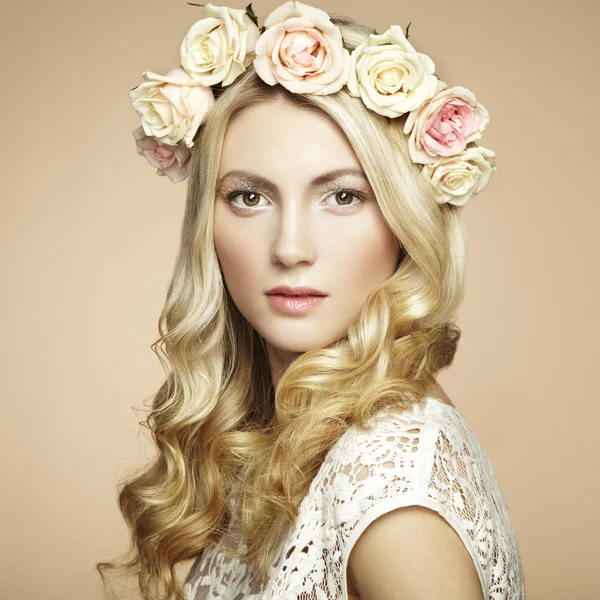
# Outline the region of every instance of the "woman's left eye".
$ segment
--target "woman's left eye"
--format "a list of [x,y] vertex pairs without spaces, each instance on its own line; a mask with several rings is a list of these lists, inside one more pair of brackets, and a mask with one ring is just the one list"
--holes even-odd
[[[329,198],[334,198],[335,205],[338,207],[352,207],[359,203],[365,202],[364,201],[361,196],[351,190],[345,189],[339,189],[334,192]],[[352,202],[352,198],[356,198],[357,202]],[[338,200],[342,202],[338,204]]]

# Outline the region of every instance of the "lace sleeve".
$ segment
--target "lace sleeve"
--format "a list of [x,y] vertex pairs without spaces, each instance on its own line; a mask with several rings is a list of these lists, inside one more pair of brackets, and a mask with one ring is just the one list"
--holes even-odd
[[328,477],[331,482],[324,499],[324,518],[327,536],[331,541],[331,551],[327,553],[327,572],[340,574],[337,583],[342,600],[347,600],[347,562],[353,546],[369,524],[386,512],[402,507],[418,505],[432,509],[441,515],[459,535],[474,562],[485,600],[521,600],[525,597],[520,559],[506,506],[490,464],[457,411],[453,421],[445,424],[433,419],[426,421],[416,414],[407,418],[395,415],[379,422],[371,432],[357,431],[346,439],[329,469]]

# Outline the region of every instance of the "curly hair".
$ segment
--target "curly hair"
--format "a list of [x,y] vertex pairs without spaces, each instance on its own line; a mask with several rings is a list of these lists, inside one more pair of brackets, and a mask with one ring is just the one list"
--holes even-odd
[[[372,112],[344,89],[326,96],[293,94],[281,86],[268,86],[249,68],[221,92],[194,148],[179,249],[158,327],[159,339],[151,345],[166,372],[166,379],[154,397],[147,419],[141,424],[149,428],[158,453],[151,464],[119,485],[118,505],[131,534],[126,563],[96,563],[105,584],[104,570],[116,570],[134,576],[143,600],[165,600],[184,597],[175,572],[176,566],[199,555],[207,545],[220,541],[234,518],[246,551],[225,550],[247,562],[256,581],[263,585],[285,536],[295,522],[300,503],[333,443],[351,426],[365,428],[369,418],[382,409],[405,410],[421,400],[435,382],[435,374],[452,363],[461,333],[453,320],[464,293],[466,238],[461,207],[437,203],[433,189],[410,158],[402,118],[391,119]],[[345,133],[372,186],[384,218],[402,244],[394,274],[370,293],[358,317],[349,326],[346,335],[328,347],[308,350],[290,363],[274,390],[263,339],[237,310],[224,284],[214,245],[213,226],[215,188],[223,138],[231,118],[245,107],[279,98],[327,114]],[[373,29],[344,15],[329,15],[342,32],[345,47],[351,50],[367,38]]]

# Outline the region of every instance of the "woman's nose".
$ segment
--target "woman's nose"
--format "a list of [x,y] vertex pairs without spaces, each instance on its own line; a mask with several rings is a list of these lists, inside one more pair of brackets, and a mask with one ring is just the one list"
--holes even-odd
[[287,206],[281,210],[279,220],[276,225],[275,237],[272,248],[272,255],[275,260],[290,267],[300,262],[308,262],[312,264],[316,259],[315,228],[310,212],[298,203],[294,206]]

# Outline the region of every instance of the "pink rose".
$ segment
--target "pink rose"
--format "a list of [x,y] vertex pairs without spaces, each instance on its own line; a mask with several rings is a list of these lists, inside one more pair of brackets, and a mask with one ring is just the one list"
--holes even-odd
[[440,82],[437,92],[431,99],[418,109],[409,113],[403,129],[405,134],[410,134],[409,143],[409,150],[412,160],[417,163],[426,164],[434,163],[441,156],[453,156],[463,151],[469,143],[479,139],[489,120],[489,115],[485,107],[477,102],[472,92],[461,86],[445,89],[447,84]]
[[212,89],[202,85],[188,74],[180,65],[164,75],[144,71],[143,76],[147,81],[129,91],[130,102],[141,118],[143,128],[146,135],[155,137],[162,144],[174,146],[182,139],[188,148],[193,147],[193,139],[200,126],[205,120],[215,101]]
[[350,72],[350,53],[344,48],[341,33],[338,27],[334,25],[325,11],[296,1],[289,1],[271,12],[264,21],[265,30],[256,42],[254,63],[255,71],[269,85],[280,84],[294,93],[312,93],[320,95],[330,94],[340,90],[347,80]]
[[189,149],[181,142],[174,146],[163,144],[157,141],[154,137],[146,135],[142,126],[133,131],[138,153],[146,158],[149,164],[157,169],[157,174],[161,176],[166,175],[174,183],[180,182],[188,176],[191,163],[190,159],[191,153]]

